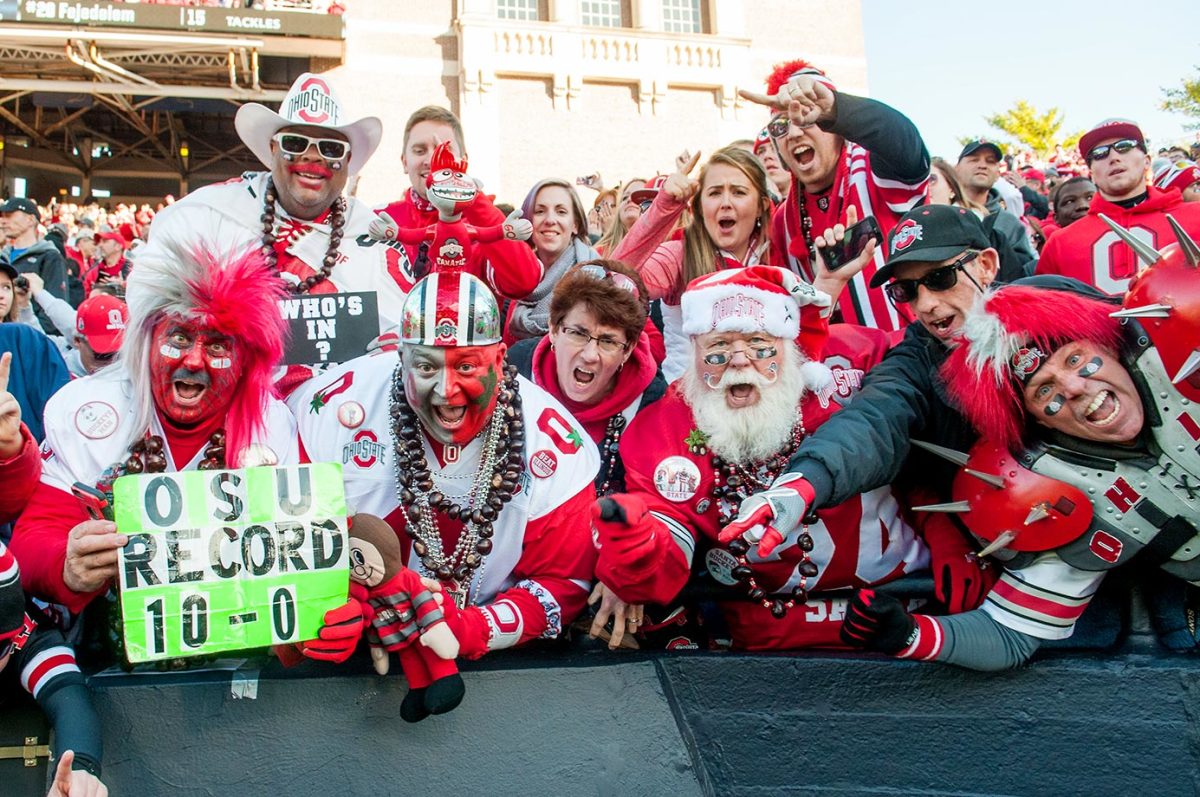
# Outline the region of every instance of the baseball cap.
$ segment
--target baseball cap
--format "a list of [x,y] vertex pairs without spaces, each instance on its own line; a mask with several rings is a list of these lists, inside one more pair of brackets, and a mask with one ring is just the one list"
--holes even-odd
[[15,641],[26,625],[25,597],[20,580],[20,571],[16,559],[4,543],[0,541],[0,656],[8,652],[9,644]]
[[1046,177],[1046,173],[1037,169],[1030,168],[1022,171],[1022,176],[1027,180],[1032,180],[1041,182],[1045,182]]
[[15,280],[19,274],[18,270],[8,260],[0,260],[0,271],[2,271],[9,276],[10,280]]
[[965,145],[960,154],[958,159],[959,161],[981,149],[986,148],[994,152],[998,160],[1003,158],[1003,153],[999,145],[985,138],[980,138],[971,140]]
[[32,199],[21,197],[15,197],[7,200],[0,208],[0,213],[22,212],[31,215],[40,220],[40,213],[37,205]]
[[94,240],[97,245],[104,240],[111,240],[119,243],[124,249],[127,244],[126,240],[122,234],[115,231],[110,230],[108,231],[95,233]]
[[98,354],[108,354],[114,352],[120,347],[128,316],[128,309],[126,303],[120,299],[106,294],[97,294],[84,300],[78,307],[76,325],[77,330],[87,341],[90,347]]
[[904,215],[890,233],[888,240],[888,258],[885,264],[871,279],[870,288],[878,287],[891,278],[896,266],[906,262],[939,262],[959,254],[968,249],[988,249],[991,244],[980,221],[973,211],[949,205],[926,205],[915,208]]
[[1132,120],[1120,118],[1110,118],[1101,121],[1081,137],[1079,141],[1079,152],[1086,161],[1089,152],[1100,142],[1107,139],[1133,139],[1139,142],[1144,150],[1146,147],[1145,138],[1138,124]]
[[667,176],[660,174],[645,183],[644,187],[635,191],[631,192],[629,199],[634,203],[639,204],[645,201],[652,201],[657,195],[665,183]]
[[1154,173],[1154,185],[1161,190],[1176,189],[1182,191],[1200,180],[1200,166],[1190,161],[1181,161],[1177,164],[1167,164]]

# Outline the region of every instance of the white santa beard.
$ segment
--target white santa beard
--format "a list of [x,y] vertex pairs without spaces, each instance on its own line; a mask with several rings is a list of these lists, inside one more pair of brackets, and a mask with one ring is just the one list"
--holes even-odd
[[[755,369],[727,370],[713,389],[702,382],[694,365],[690,365],[681,378],[683,397],[691,408],[698,429],[708,436],[707,447],[727,462],[746,464],[761,461],[775,455],[788,444],[798,412],[799,403],[805,389],[801,367],[804,359],[793,341],[785,339],[778,378],[772,383]],[[726,404],[726,388],[737,384],[752,384],[758,388],[759,400],[751,406],[735,409]]]

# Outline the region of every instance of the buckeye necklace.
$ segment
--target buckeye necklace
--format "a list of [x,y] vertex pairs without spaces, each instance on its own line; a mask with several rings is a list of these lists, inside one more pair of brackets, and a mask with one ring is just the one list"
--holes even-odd
[[[144,473],[161,473],[166,471],[167,461],[164,453],[164,441],[162,436],[148,433],[131,445],[129,449],[130,456],[122,462],[115,463],[104,471],[97,483],[98,489],[107,494],[111,494],[113,481],[122,476]],[[225,469],[226,437],[225,430],[220,428],[213,432],[203,452],[203,458],[197,466],[199,470]]]
[[[798,414],[788,447],[762,462],[745,465],[725,461],[714,453],[712,457],[714,480],[711,494],[718,508],[720,526],[725,527],[736,518],[743,500],[753,494],[766,490],[784,470],[794,452],[798,449],[806,434],[802,414]],[[796,566],[801,578],[787,599],[771,598],[758,584],[746,555],[751,545],[740,536],[728,543],[727,548],[737,559],[737,565],[730,574],[746,587],[748,596],[769,610],[775,618],[780,619],[798,602],[806,602],[808,579],[817,576],[818,568],[808,555],[813,549],[814,543],[807,527],[816,520],[814,513],[803,518],[804,528],[796,544],[802,556]]]
[[[390,407],[395,450],[397,497],[406,515],[406,530],[425,575],[435,577],[445,585],[460,609],[465,607],[471,586],[482,574],[486,556],[492,551],[493,524],[504,505],[512,499],[521,474],[525,432],[515,366],[505,365],[504,382],[490,420],[482,432],[483,442],[479,465],[465,504],[455,503],[435,489],[431,471],[425,457],[420,422],[406,398],[399,364],[393,374]],[[450,553],[444,551],[435,511],[464,524],[456,544]]]
[[602,468],[601,473],[602,483],[598,493],[598,498],[625,491],[624,476],[616,474],[616,467],[619,451],[619,442],[627,422],[623,414],[619,413],[611,417],[606,427],[605,435],[599,447],[599,452],[602,459]]
[[[303,294],[327,279],[336,263],[345,225],[346,200],[339,195],[331,206],[329,219],[330,233],[328,247],[318,274],[311,275],[296,283],[289,283],[289,289],[296,294]],[[265,189],[263,212],[261,216],[262,228],[262,251],[271,269],[278,273],[278,254],[275,248],[275,225],[277,194],[273,179],[268,177]]]

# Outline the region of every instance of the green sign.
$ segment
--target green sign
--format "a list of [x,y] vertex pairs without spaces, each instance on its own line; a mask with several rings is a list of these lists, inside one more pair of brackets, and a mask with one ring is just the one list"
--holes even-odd
[[348,558],[346,512],[341,465],[326,463],[295,466],[130,475],[114,483],[114,507],[118,531],[131,537],[128,545],[119,551],[119,586],[127,656],[134,663],[241,650],[315,639],[326,611],[344,603],[348,592]]

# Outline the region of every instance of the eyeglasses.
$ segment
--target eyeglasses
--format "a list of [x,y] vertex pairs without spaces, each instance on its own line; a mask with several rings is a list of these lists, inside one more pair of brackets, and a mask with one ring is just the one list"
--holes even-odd
[[630,293],[636,298],[640,298],[636,283],[626,275],[612,271],[602,266],[591,264],[593,265],[584,265],[579,268],[580,273],[600,281],[610,281],[618,288]]
[[575,347],[582,349],[586,347],[590,341],[595,341],[600,351],[605,354],[612,355],[628,349],[629,345],[609,337],[598,337],[590,335],[587,331],[575,327],[565,326],[560,326],[560,331],[566,337],[566,341]]
[[979,251],[969,250],[957,260],[945,266],[933,270],[919,279],[893,280],[885,286],[886,292],[894,303],[901,304],[912,302],[917,298],[919,288],[922,284],[930,291],[941,292],[951,289],[957,284],[959,271],[963,271],[965,265],[973,260],[979,255]]
[[784,115],[776,115],[767,124],[766,129],[769,135],[773,138],[782,138],[786,136],[790,128],[790,119]]
[[638,203],[640,210],[644,213],[648,211],[653,204],[653,200],[648,199]]
[[737,349],[730,351],[722,351],[710,353],[704,356],[704,362],[709,365],[720,366],[727,365],[736,353],[743,353],[751,360],[764,360],[777,356],[777,348],[773,346],[760,346],[758,347],[749,347],[745,349]]
[[348,142],[339,139],[317,138],[297,133],[281,133],[274,135],[272,140],[276,142],[282,151],[288,154],[298,156],[307,152],[310,146],[315,145],[321,157],[328,161],[342,161],[349,155],[350,149]]
[[1086,161],[1090,163],[1094,161],[1101,161],[1106,159],[1113,150],[1120,154],[1124,154],[1135,148],[1141,146],[1139,141],[1132,139],[1123,139],[1112,143],[1096,146],[1087,153]]

